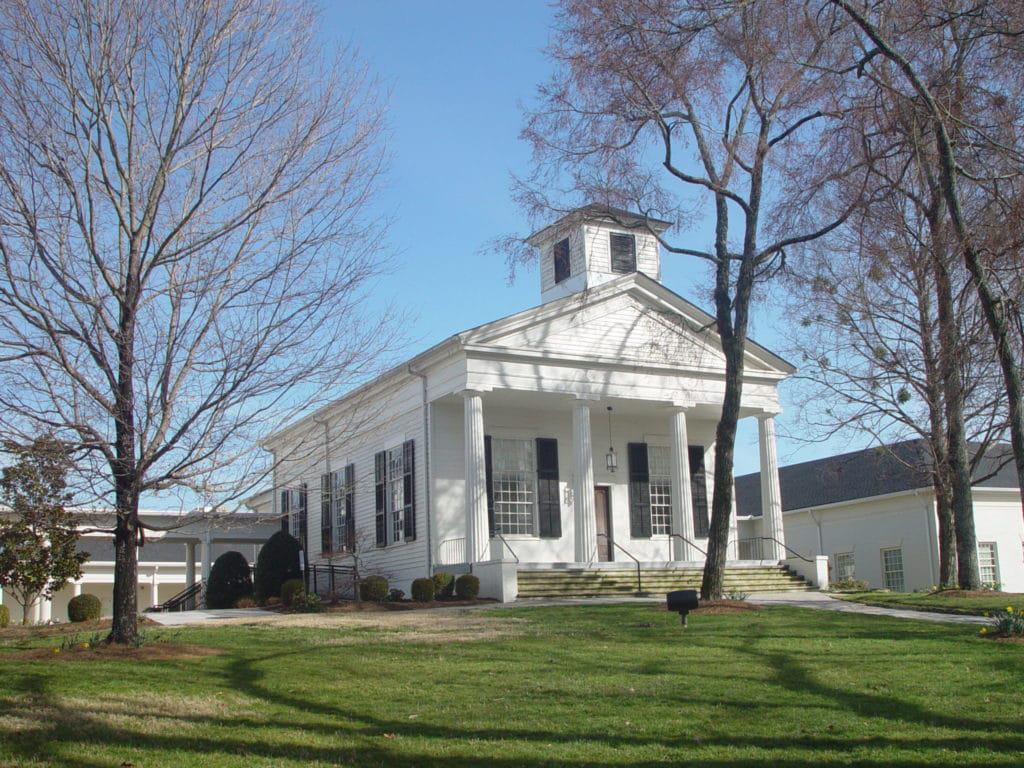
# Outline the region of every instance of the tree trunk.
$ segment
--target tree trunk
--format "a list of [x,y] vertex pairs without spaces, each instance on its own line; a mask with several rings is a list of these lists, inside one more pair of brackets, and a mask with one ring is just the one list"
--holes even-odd
[[701,588],[701,599],[708,600],[720,599],[723,594],[724,572],[728,554],[728,541],[733,495],[733,473],[735,440],[742,392],[743,344],[731,339],[722,345],[726,355],[726,383],[721,416],[716,427],[715,460],[711,518],[709,526],[708,547]]
[[138,639],[137,622],[138,609],[137,602],[137,548],[138,528],[137,521],[138,501],[126,498],[118,500],[117,517],[114,541],[115,559],[113,597],[113,620],[108,642],[120,644],[134,644]]
[[932,252],[935,266],[940,355],[941,364],[940,377],[943,389],[947,435],[948,475],[953,519],[956,531],[957,581],[960,589],[971,590],[980,589],[981,585],[979,572],[972,495],[972,483],[964,417],[964,394],[960,362],[962,344],[955,309],[949,269],[939,249]]
[[[947,480],[941,477],[941,471],[937,466],[934,476],[934,489],[936,501],[936,511],[938,523],[938,549],[940,573],[939,578],[939,585],[944,588],[956,587],[957,574],[956,536],[950,488]],[[939,435],[939,439],[943,439],[943,435]]]

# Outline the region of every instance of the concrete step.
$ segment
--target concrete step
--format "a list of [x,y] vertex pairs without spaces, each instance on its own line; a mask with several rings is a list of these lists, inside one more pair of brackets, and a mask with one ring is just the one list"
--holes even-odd
[[[523,597],[541,597],[617,595],[635,594],[637,587],[636,571],[623,569],[527,569],[519,570],[519,594]],[[807,581],[784,566],[728,567],[724,576],[724,590],[728,592],[806,591],[814,589]],[[699,588],[702,577],[702,568],[649,568],[641,571],[641,585],[644,593],[657,593],[686,588]]]

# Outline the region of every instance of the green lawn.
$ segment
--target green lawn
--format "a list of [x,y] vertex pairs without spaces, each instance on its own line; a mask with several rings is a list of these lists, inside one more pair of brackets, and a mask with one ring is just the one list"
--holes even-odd
[[[788,608],[724,615],[694,615],[685,631],[676,617],[650,605],[476,611],[459,615],[426,611],[379,626],[342,616],[284,619],[278,624],[156,631],[157,638],[222,648],[222,655],[158,662],[26,660],[12,656],[28,646],[57,640],[4,641],[0,649],[0,765],[22,766],[318,766],[338,764],[430,767],[579,765],[819,766],[1021,765],[1024,748],[1024,645],[979,639],[975,628]],[[288,626],[303,621],[325,626]]]
[[857,593],[835,594],[836,597],[866,604],[887,607],[897,607],[920,610],[958,614],[981,615],[1013,606],[1015,610],[1024,610],[1024,594],[993,592],[989,594],[965,596],[951,596],[942,592],[930,593],[908,593],[863,592]]

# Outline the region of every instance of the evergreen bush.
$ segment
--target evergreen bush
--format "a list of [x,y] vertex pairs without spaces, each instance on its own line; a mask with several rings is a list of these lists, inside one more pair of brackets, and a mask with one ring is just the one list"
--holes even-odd
[[233,608],[239,600],[253,595],[253,583],[249,563],[242,553],[235,551],[228,551],[219,556],[213,564],[206,586],[205,601],[206,607],[214,609]]
[[279,597],[282,584],[289,579],[301,578],[302,574],[299,565],[300,546],[298,541],[285,531],[278,531],[270,537],[260,550],[256,563],[254,582],[255,599],[261,604],[266,604],[271,597]]
[[102,607],[99,598],[92,594],[84,593],[74,597],[69,601],[67,609],[68,617],[71,622],[76,623],[99,619],[101,614]]

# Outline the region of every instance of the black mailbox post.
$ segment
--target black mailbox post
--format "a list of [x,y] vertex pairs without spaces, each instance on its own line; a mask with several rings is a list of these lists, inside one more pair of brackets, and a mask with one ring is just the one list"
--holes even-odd
[[666,598],[667,610],[671,612],[678,612],[681,617],[682,624],[685,628],[687,624],[687,617],[689,612],[698,608],[699,602],[698,592],[694,590],[678,590],[667,593]]

